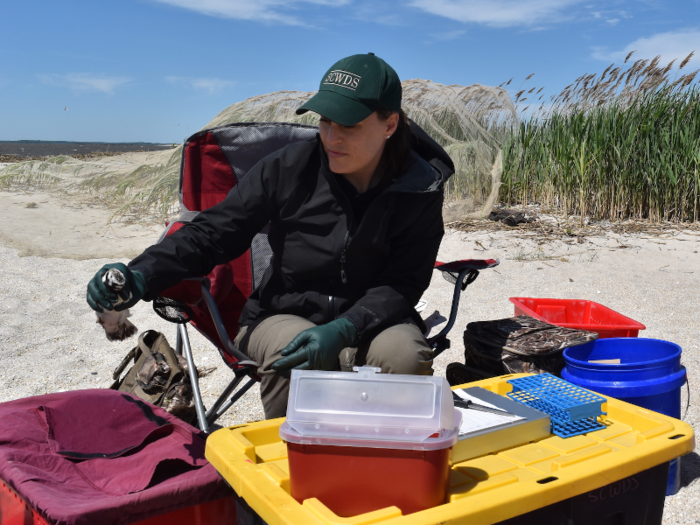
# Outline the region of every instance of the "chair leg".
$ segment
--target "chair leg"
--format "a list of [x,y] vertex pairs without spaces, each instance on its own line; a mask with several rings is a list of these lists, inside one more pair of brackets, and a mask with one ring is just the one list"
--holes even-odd
[[227,399],[244,378],[244,376],[236,376],[229,384],[215,402],[206,413],[207,421],[211,425],[215,419],[211,419],[217,412],[221,406]]
[[[248,378],[248,381],[225,403],[216,409],[212,408],[207,415],[207,421],[209,425],[211,425],[248,391],[256,382],[253,378]],[[220,396],[219,400],[223,401],[228,394],[226,392]],[[236,378],[231,384],[235,383],[238,384],[243,377],[242,375],[240,379]],[[233,392],[233,389],[229,390]]]
[[[444,328],[436,335],[427,340],[428,345],[432,347],[436,341],[445,338],[453,326],[456,320],[460,300],[461,292],[478,277],[480,271],[473,269],[466,269],[461,271],[454,285],[453,297],[450,316]],[[446,346],[439,350],[437,355],[450,346]]]
[[178,355],[182,356],[183,354],[183,346],[181,334],[179,328],[176,332],[176,344],[175,351]]
[[179,336],[178,345],[181,341],[184,351],[184,353],[189,372],[197,416],[199,427],[204,433],[209,434],[209,428],[198,382],[197,372],[193,358],[189,339],[185,324],[178,324],[178,334]]

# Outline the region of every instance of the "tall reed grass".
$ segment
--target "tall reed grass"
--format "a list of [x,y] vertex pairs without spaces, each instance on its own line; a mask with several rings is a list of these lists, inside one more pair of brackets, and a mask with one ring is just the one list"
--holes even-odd
[[[554,208],[568,215],[573,214],[598,220],[643,219],[684,222],[700,220],[700,88],[695,80],[698,71],[682,74],[692,56],[692,52],[674,71],[673,62],[663,67],[659,65],[660,56],[652,60],[638,60],[628,66],[610,66],[600,75],[584,75],[529,117],[522,118],[504,147],[504,174],[500,197],[508,204],[537,203]],[[522,108],[534,88],[516,95],[516,103]]]

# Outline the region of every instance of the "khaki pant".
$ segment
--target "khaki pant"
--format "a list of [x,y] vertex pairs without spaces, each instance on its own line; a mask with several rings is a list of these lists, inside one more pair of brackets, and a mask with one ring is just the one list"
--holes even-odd
[[[433,350],[428,346],[418,327],[410,320],[390,327],[381,332],[372,340],[355,348],[344,348],[339,355],[338,370],[351,371],[353,366],[368,365],[381,368],[383,373],[423,375],[432,375]],[[261,396],[266,418],[284,417],[286,413],[290,379],[280,375],[270,367],[281,357],[281,351],[300,332],[317,325],[305,319],[294,315],[282,314],[267,318],[259,324],[250,335],[247,347],[249,357],[259,364],[258,372],[262,379],[261,386]],[[247,327],[242,327],[234,342],[238,347],[247,330]]]

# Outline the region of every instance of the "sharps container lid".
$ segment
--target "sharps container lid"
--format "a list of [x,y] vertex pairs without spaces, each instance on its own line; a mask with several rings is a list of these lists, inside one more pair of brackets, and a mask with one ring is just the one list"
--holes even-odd
[[460,421],[460,412],[455,410],[451,390],[445,378],[439,377],[390,374],[380,374],[381,369],[365,366],[355,368],[356,372],[292,371],[286,422],[280,427],[280,436],[286,441],[294,443],[432,450],[452,446],[456,440]]

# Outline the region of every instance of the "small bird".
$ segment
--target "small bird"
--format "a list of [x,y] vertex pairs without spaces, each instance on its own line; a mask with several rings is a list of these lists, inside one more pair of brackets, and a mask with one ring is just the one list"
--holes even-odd
[[[116,309],[108,310],[104,309],[100,312],[97,312],[97,322],[103,326],[108,340],[113,341],[121,341],[134,335],[138,332],[137,327],[127,319],[131,315],[129,309],[118,311]],[[111,268],[103,275],[102,280],[106,287],[111,291],[117,295],[118,299],[114,305],[115,307],[125,301],[120,294],[126,282],[126,278],[122,272],[115,268]],[[130,293],[126,300],[132,298]]]

